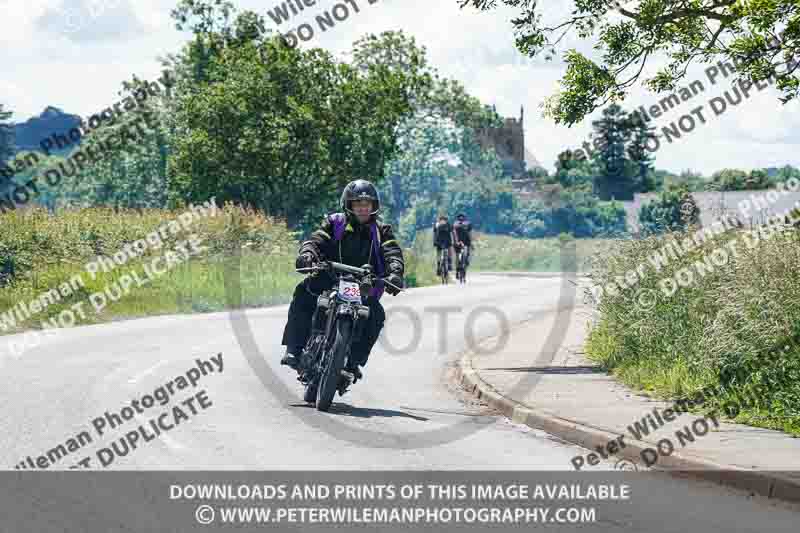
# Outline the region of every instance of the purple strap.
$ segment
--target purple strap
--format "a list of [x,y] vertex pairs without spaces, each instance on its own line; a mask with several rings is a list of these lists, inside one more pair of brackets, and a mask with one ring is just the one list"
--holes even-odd
[[[376,274],[380,277],[384,277],[385,269],[380,248],[377,224],[373,223],[370,226],[372,254],[375,258],[375,268]],[[329,215],[329,220],[333,226],[334,240],[338,242],[343,238],[347,224],[347,220],[344,213],[334,213]],[[370,291],[370,295],[375,297],[378,301],[382,297],[384,290],[384,282],[380,279]]]
[[346,216],[342,213],[334,213],[329,216],[329,220],[333,226],[334,234],[334,240],[338,242],[341,240],[344,234],[346,226]]

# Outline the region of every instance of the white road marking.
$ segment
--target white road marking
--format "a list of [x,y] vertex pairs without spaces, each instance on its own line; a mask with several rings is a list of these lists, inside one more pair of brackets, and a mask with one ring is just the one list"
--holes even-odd
[[[166,446],[174,451],[186,450],[186,446],[185,446],[173,438],[169,436],[164,430],[155,438],[162,440]],[[143,426],[146,426],[146,421],[141,419],[137,414],[133,418]]]
[[157,363],[137,376],[135,376],[128,381],[129,384],[134,384],[140,380],[143,377],[153,372],[157,368],[167,363],[166,359],[161,361]]

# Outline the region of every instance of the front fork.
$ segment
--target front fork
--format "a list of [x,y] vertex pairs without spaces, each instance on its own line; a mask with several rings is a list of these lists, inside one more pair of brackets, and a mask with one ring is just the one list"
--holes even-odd
[[354,341],[358,341],[364,333],[364,329],[370,314],[369,306],[356,304],[349,302],[342,302],[338,301],[334,292],[329,295],[319,295],[312,321],[312,335],[324,333],[326,353],[333,346],[336,334],[336,321],[341,317],[347,317],[353,320],[352,334],[350,338],[347,352],[349,357],[350,347]]

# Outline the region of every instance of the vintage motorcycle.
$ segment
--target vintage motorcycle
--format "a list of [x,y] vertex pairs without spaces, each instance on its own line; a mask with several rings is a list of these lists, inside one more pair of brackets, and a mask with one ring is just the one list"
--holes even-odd
[[[301,364],[297,379],[305,386],[304,401],[315,405],[318,411],[328,411],[337,389],[342,396],[353,382],[355,375],[345,371],[352,343],[360,338],[371,311],[365,303],[370,290],[378,279],[369,264],[360,268],[331,261],[325,261],[307,268],[298,268],[296,272],[312,274],[326,272],[334,276],[336,283],[334,287],[320,294],[312,320],[311,334],[300,358]],[[403,290],[383,279],[384,283],[397,289]]]

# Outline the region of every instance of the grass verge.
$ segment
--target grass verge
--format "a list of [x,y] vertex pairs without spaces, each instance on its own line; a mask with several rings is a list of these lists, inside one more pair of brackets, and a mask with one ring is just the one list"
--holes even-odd
[[[683,232],[633,241],[624,241],[596,257],[590,274],[595,287],[614,287],[618,290],[607,290],[595,301],[598,317],[588,336],[586,351],[589,358],[611,371],[625,384],[664,399],[687,398],[704,388],[711,387],[722,391],[705,405],[704,410],[719,410],[737,422],[784,431],[800,437],[800,269],[800,236],[796,230],[785,229],[772,231],[732,230],[687,249],[685,245],[695,232]],[[656,254],[662,254],[670,241],[687,251],[655,270]],[[633,286],[624,279],[638,268],[644,273]],[[745,397],[755,400],[742,405],[739,400]],[[735,402],[741,407],[734,410],[726,409]]]
[[[473,253],[468,273],[483,271],[580,272],[587,272],[591,266],[590,258],[599,250],[607,247],[614,240],[606,239],[576,239],[566,235],[559,238],[528,239],[502,235],[487,234],[475,232],[473,239]],[[423,264],[427,265],[431,275],[430,283],[437,283],[435,275],[436,256],[431,231],[418,234],[413,250]]]
[[[67,210],[52,214],[41,208],[0,214],[0,322],[0,334],[11,334],[52,325],[77,304],[84,302],[81,313],[73,312],[74,325],[101,323],[121,319],[168,314],[221,311],[234,308],[255,307],[289,303],[296,285],[304,277],[293,270],[299,244],[298,235],[288,230],[283,222],[256,212],[227,205],[214,216],[198,217],[182,232],[165,232],[162,245],[149,244],[143,254],[108,271],[88,272],[86,265],[100,256],[111,257],[128,245],[179,218],[186,211],[89,209]],[[194,233],[206,251],[176,265],[141,286],[133,285],[115,300],[107,292],[107,304],[98,311],[89,300],[91,295],[120,285],[124,278],[136,274],[144,278],[145,266]],[[435,276],[422,265],[412,250],[404,250],[406,262],[406,281],[409,288],[435,282]],[[12,310],[21,302],[42,301],[42,295],[77,277],[82,281],[68,294],[48,299],[39,311],[22,317]]]

